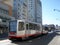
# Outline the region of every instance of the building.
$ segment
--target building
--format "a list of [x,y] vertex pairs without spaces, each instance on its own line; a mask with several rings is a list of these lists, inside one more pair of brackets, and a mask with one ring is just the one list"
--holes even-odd
[[14,0],[13,11],[14,9],[14,15],[13,16],[17,19],[21,19],[26,20],[31,22],[42,23],[42,8],[41,1],[39,0]]
[[28,20],[32,22],[35,22],[35,1],[37,0],[28,0]]
[[42,8],[41,1],[39,0],[28,0],[28,17],[29,19],[28,20],[33,22],[42,23]]
[[49,32],[50,31],[57,29],[56,28],[54,24],[48,24],[50,25],[47,24],[42,26],[44,27],[42,28],[47,27]]
[[55,26],[56,25],[52,24],[47,25],[49,26],[50,30],[55,30]]
[[35,18],[35,22],[40,23],[42,23],[42,5],[40,0],[36,0],[36,4],[34,5],[36,5],[35,8],[36,6],[35,10],[36,8],[35,12],[36,10],[35,15],[36,13]]
[[14,17],[12,17],[12,7],[9,5],[8,5],[5,3],[1,1],[0,2],[0,33],[8,31],[9,23],[10,20],[14,19]]
[[0,0],[0,1],[4,2],[4,3],[9,5],[13,7],[13,0]]
[[14,0],[14,2],[13,6],[14,4],[13,8],[13,12],[14,12],[13,16],[17,19],[21,19],[26,20],[27,14],[27,0]]
[[[29,22],[41,25],[39,27],[42,31],[42,5],[40,0],[13,0],[13,13],[14,11],[13,16],[14,17],[17,19],[21,20],[25,20],[27,23],[28,25]],[[30,24],[29,23],[29,25],[30,25]]]

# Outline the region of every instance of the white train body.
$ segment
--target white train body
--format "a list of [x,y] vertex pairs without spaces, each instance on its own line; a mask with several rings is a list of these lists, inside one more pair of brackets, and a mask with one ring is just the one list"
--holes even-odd
[[9,22],[9,37],[10,39],[14,39],[17,38],[15,39],[20,38],[26,38],[31,36],[34,37],[38,35],[41,35],[43,32],[42,33],[43,29],[42,31],[42,26],[43,25],[32,22],[26,22],[23,20],[13,20]]

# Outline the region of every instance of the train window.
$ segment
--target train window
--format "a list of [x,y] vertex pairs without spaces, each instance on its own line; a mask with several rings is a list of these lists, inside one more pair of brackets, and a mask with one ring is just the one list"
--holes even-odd
[[35,24],[31,23],[29,23],[29,29],[35,30]]
[[35,24],[33,24],[33,30],[35,30]]
[[28,24],[26,24],[26,28],[28,31]]
[[18,27],[18,29],[19,31],[24,30],[24,23],[23,22],[19,22]]
[[10,31],[16,31],[17,27],[17,21],[12,21],[8,24],[11,25],[9,27]]
[[[36,24],[35,23],[34,29],[36,30],[40,30],[40,25]],[[37,28],[36,29],[36,27],[37,27]]]
[[[31,23],[27,24],[26,23],[26,27],[27,31],[28,29],[33,30],[40,30],[40,25]],[[37,27],[37,28],[36,29],[36,27]]]
[[29,29],[33,29],[33,24],[31,23],[29,23]]
[[37,27],[36,29],[37,25],[38,24],[35,24],[34,29],[37,30]]
[[40,25],[37,25],[37,30],[40,30]]

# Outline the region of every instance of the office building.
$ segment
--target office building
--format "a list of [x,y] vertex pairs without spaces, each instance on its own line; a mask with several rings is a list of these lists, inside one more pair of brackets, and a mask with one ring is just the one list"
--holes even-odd
[[13,7],[13,0],[0,0],[0,2],[4,2],[4,3],[9,5]]
[[42,24],[42,8],[41,1],[39,0],[28,0],[28,16],[29,14],[28,18],[29,16],[29,21],[40,23],[41,22]]
[[14,17],[12,17],[12,7],[9,5],[0,1],[0,33],[3,32],[4,32],[8,31],[9,23],[9,21],[14,19]]
[[14,0],[14,2],[13,6],[14,4],[13,9],[14,13],[13,16],[17,19],[21,19],[26,20],[27,14],[27,0]]
[[31,22],[42,23],[42,8],[41,1],[39,0],[14,0],[13,2],[15,3],[13,3],[14,15],[13,16],[17,19],[21,19],[26,20]]

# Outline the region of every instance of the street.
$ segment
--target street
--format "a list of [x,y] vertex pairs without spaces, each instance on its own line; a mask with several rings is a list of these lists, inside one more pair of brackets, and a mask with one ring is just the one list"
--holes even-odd
[[[24,41],[20,42],[22,41],[17,41],[13,42],[9,40],[10,41],[6,41],[3,43],[4,42],[1,43],[0,41],[0,44],[4,45],[7,44],[5,45],[59,45],[60,43],[60,30],[55,31],[57,30],[50,32],[48,34],[41,37],[36,38],[28,41]],[[4,44],[4,43],[5,43],[5,44]]]

